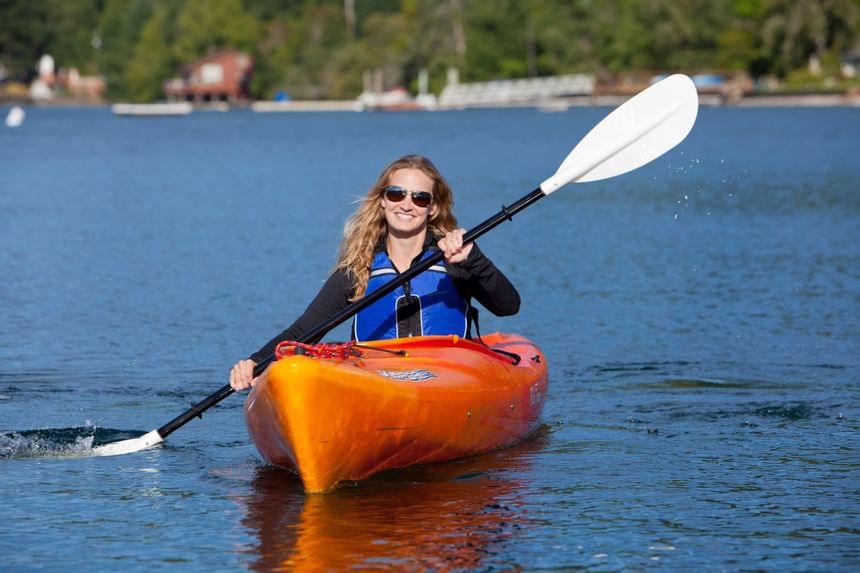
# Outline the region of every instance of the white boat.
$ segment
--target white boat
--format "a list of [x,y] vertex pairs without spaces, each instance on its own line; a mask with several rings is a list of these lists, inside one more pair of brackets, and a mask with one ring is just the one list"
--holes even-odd
[[290,100],[286,101],[256,101],[251,104],[251,110],[255,112],[271,113],[272,112],[336,112],[351,111],[358,112],[363,111],[364,107],[361,103],[355,100]]
[[128,116],[171,116],[186,115],[192,111],[192,104],[188,102],[176,102],[174,103],[154,103],[146,104],[118,103],[111,106],[111,110],[115,115]]
[[24,111],[21,107],[17,106],[13,106],[10,110],[5,120],[6,126],[11,127],[16,127],[20,126],[23,122],[26,115]]
[[570,105],[564,98],[548,98],[538,102],[537,107],[538,111],[546,113],[555,113],[568,111]]

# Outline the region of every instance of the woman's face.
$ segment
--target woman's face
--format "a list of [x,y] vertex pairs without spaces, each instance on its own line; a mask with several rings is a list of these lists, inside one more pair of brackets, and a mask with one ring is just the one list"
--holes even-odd
[[382,202],[389,233],[395,237],[411,237],[417,235],[425,230],[430,216],[435,212],[436,206],[435,201],[424,207],[417,206],[413,199],[413,192],[429,192],[431,196],[434,188],[433,180],[420,170],[411,168],[405,168],[393,172],[388,182],[388,186],[395,186],[407,190],[406,197],[396,202],[391,200],[383,193]]

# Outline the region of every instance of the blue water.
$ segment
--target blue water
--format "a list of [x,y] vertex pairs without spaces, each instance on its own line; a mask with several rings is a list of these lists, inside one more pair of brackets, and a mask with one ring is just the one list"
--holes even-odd
[[860,176],[856,163],[860,109],[702,109],[695,129],[680,147],[640,170],[605,182],[568,186],[481,239],[482,247],[519,287],[524,302],[519,315],[504,319],[482,315],[482,329],[519,332],[540,343],[550,362],[550,390],[539,435],[513,448],[459,462],[388,473],[324,496],[306,496],[295,476],[263,465],[245,432],[240,397],[232,397],[169,437],[162,449],[111,458],[88,457],[91,445],[157,428],[225,383],[228,366],[256,349],[303,310],[333,264],[343,221],[386,163],[412,151],[431,156],[455,188],[457,215],[465,228],[477,224],[549,177],[572,148],[609,109],[577,109],[554,114],[515,110],[403,114],[313,114],[195,113],[183,118],[119,119],[105,109],[32,109],[21,128],[0,130],[0,473],[3,481],[0,571],[254,571],[359,569],[411,571],[704,570],[852,571],[860,561]]

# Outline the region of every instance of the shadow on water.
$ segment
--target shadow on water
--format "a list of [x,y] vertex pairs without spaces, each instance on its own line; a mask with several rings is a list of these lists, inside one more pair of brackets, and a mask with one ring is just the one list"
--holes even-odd
[[0,432],[0,460],[84,457],[92,456],[94,447],[117,441],[139,437],[146,432],[130,431],[90,426],[79,427]]
[[254,478],[251,495],[243,500],[245,515],[242,522],[257,537],[256,558],[249,568],[259,571],[306,571],[369,568],[381,570],[452,570],[493,569],[510,561],[501,554],[534,519],[525,512],[522,497],[525,486],[516,476],[529,467],[534,455],[546,448],[549,431],[544,427],[531,439],[508,449],[461,461],[417,467],[381,474],[361,483],[343,486],[328,494],[306,495],[299,479],[291,473],[269,466],[261,467]]

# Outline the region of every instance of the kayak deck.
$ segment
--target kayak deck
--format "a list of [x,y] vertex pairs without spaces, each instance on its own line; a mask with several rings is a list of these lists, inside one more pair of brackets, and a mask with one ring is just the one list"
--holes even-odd
[[[421,337],[371,342],[361,347],[362,356],[335,361],[301,356],[284,357],[271,367],[267,379],[256,385],[245,401],[245,414],[249,433],[260,454],[270,463],[298,472],[308,492],[324,492],[344,480],[362,480],[380,471],[477,454],[516,443],[537,429],[547,390],[547,366],[543,355],[533,343],[520,336],[495,333],[482,338],[489,347],[454,336]],[[495,352],[492,348],[520,356],[518,364],[509,356]],[[405,355],[394,355],[390,351],[405,351]]]

